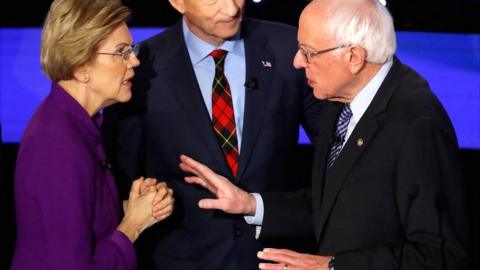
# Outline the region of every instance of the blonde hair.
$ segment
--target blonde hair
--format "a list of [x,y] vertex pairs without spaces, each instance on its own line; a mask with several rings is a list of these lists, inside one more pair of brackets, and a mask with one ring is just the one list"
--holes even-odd
[[43,29],[41,47],[41,65],[43,70],[50,79],[55,81],[72,79],[75,71],[80,67],[92,59],[100,42],[104,40],[114,29],[127,20],[131,13],[129,9],[122,4],[120,0],[55,0],[52,4],[46,18]]

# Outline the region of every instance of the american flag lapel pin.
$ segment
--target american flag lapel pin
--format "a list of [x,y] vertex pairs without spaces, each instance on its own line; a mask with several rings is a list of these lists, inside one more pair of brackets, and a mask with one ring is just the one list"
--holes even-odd
[[267,68],[272,68],[272,65],[270,61],[267,61],[263,60],[261,61],[263,66]]

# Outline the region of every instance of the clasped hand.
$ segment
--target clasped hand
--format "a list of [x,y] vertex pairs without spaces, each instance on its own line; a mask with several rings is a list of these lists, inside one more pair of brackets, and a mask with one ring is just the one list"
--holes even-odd
[[119,226],[119,230],[123,231],[128,236],[132,242],[146,229],[156,223],[170,216],[173,211],[174,205],[173,191],[167,187],[166,183],[162,182],[157,183],[157,179],[149,178],[145,179],[142,177],[134,181],[132,184],[128,200],[123,202],[123,207],[125,214],[123,221]]

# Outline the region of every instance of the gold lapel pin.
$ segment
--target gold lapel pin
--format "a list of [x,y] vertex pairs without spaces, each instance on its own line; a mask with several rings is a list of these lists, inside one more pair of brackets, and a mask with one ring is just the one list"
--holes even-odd
[[359,147],[363,146],[364,142],[365,141],[361,138],[358,138],[356,142],[356,145]]

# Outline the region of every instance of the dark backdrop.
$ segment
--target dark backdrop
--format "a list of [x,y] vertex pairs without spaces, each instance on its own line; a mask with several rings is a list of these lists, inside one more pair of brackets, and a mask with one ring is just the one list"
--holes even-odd
[[[396,30],[407,31],[449,32],[459,33],[478,33],[480,29],[478,25],[478,17],[480,13],[480,0],[392,0],[387,3],[394,18]],[[8,269],[12,258],[15,236],[15,219],[13,205],[13,173],[19,144],[1,144],[0,151],[0,224],[2,231],[0,238],[0,269]],[[464,166],[465,178],[468,190],[468,197],[472,223],[472,269],[480,269],[480,218],[478,207],[480,200],[478,195],[480,190],[478,167],[480,163],[480,150],[461,149],[461,155]],[[2,1],[2,16],[0,16],[0,27],[41,27],[51,1],[41,0],[33,1]],[[144,1],[138,0],[123,0],[125,4],[132,8],[133,16],[130,25],[139,27],[152,26],[169,26],[178,20],[179,16],[170,6],[167,0]],[[301,11],[308,1],[304,0],[264,0],[258,4],[247,0],[246,14],[252,17],[274,20],[296,25]],[[312,146],[302,145],[298,149],[298,165],[304,175],[303,179],[308,179],[311,166]],[[0,128],[0,144],[1,142],[1,126]],[[309,185],[308,180],[303,185]]]

